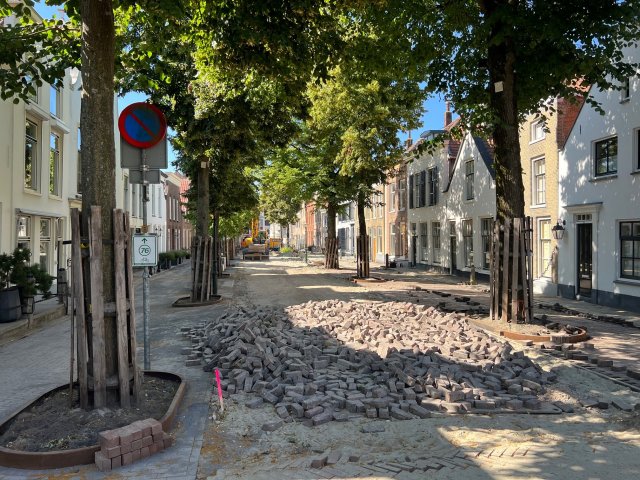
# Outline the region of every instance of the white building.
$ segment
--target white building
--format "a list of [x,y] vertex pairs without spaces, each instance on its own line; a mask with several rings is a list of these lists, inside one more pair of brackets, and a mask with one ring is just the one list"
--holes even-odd
[[356,207],[356,203],[352,201],[341,206],[336,221],[336,227],[338,238],[340,254],[342,256],[356,256],[355,239],[355,229]]
[[[494,174],[492,166],[492,153],[486,142],[467,133],[461,143],[449,141],[431,154],[424,154],[408,165],[408,180],[409,210],[408,219],[410,236],[409,256],[412,263],[424,268],[453,273],[470,272],[472,264],[478,274],[488,274],[492,224],[496,211]],[[445,132],[441,131],[428,131],[423,134],[420,141],[426,141]]]
[[[559,218],[566,222],[564,238],[557,243],[560,251],[558,270],[560,295],[567,298],[576,298],[594,303],[640,311],[640,79],[636,75],[625,82],[622,90],[601,90],[595,84],[588,95],[599,103],[606,114],[601,115],[585,102],[560,157],[559,170]],[[636,49],[628,53],[628,62],[640,61],[640,51]]]

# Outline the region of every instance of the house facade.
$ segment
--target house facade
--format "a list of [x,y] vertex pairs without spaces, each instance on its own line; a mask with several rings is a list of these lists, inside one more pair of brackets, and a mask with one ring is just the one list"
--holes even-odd
[[571,102],[563,98],[557,98],[550,101],[550,105],[554,110],[547,114],[545,120],[538,115],[529,115],[521,125],[520,136],[521,162],[522,166],[525,204],[525,216],[532,217],[532,247],[533,285],[535,294],[548,295],[556,295],[558,288],[558,258],[561,252],[558,248],[557,240],[552,236],[552,228],[557,224],[559,207],[558,198],[559,191],[557,187],[559,183],[558,171],[559,153],[564,147],[571,129],[582,106],[582,101]]
[[[600,90],[596,84],[591,88],[588,95],[598,102],[606,114],[602,115],[587,103],[581,109],[560,157],[559,172],[559,218],[565,222],[563,239],[558,243],[559,253],[558,272],[559,292],[561,296],[640,312],[640,79],[634,75],[621,86],[621,90]],[[640,58],[638,48],[627,52],[628,62],[637,62]]]
[[356,205],[353,201],[343,205],[342,205],[337,216],[336,227],[338,237],[340,256],[356,256],[355,238],[356,234],[355,228],[356,210]]
[[385,253],[391,261],[401,262],[408,259],[407,228],[406,187],[407,189],[407,166],[403,162],[389,177],[384,187],[385,209]]
[[385,263],[384,254],[385,250],[385,206],[384,185],[378,185],[374,186],[375,192],[371,195],[370,202],[371,206],[366,208],[364,213],[366,224],[369,243],[369,260],[379,263]]

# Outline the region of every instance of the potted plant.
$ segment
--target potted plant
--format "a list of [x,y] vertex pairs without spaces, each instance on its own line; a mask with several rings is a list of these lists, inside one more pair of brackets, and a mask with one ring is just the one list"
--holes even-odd
[[[18,287],[13,284],[12,277],[14,270],[20,263],[24,263],[25,255],[21,249],[16,249],[12,254],[0,253],[0,322],[4,323],[18,320],[21,316],[21,305]],[[28,260],[28,253],[26,257]]]

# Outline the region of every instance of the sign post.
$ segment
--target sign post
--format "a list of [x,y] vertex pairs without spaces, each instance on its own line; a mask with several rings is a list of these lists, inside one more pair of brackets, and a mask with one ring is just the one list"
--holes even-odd
[[[133,235],[133,266],[143,266],[143,321],[144,343],[144,370],[150,370],[149,316],[150,316],[149,293],[149,267],[157,265],[157,235],[146,235],[148,227],[147,222],[148,183],[159,183],[159,174],[152,177],[147,158],[147,149],[152,149],[162,141],[166,142],[166,120],[162,111],[152,104],[138,102],[130,105],[120,114],[118,124],[122,139],[131,147],[122,149],[121,161],[123,168],[129,168],[133,171],[139,170],[140,175],[136,177],[136,182],[142,184],[143,235]],[[166,168],[166,145],[165,145],[164,165],[154,165],[159,173],[159,168]],[[140,151],[136,156],[136,149]]]

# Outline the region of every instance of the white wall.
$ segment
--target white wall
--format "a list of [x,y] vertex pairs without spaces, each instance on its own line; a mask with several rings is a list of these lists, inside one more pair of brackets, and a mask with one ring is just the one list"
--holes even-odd
[[[600,91],[597,86],[592,87],[590,95],[599,102],[606,113],[602,116],[586,103],[578,117],[564,150],[560,153],[559,176],[559,194],[560,200],[559,217],[567,221],[565,237],[559,244],[559,283],[574,290],[577,282],[577,215],[591,214],[593,238],[593,272],[592,276],[593,288],[614,295],[640,296],[640,281],[620,279],[620,259],[619,224],[621,220],[640,220],[640,183],[638,132],[640,128],[640,81],[637,76],[630,79],[630,96],[628,100],[621,100],[621,92],[613,90]],[[594,162],[594,146],[596,141],[615,135],[618,140],[617,174],[596,177]],[[637,62],[639,58],[638,50],[628,52],[627,60]]]

